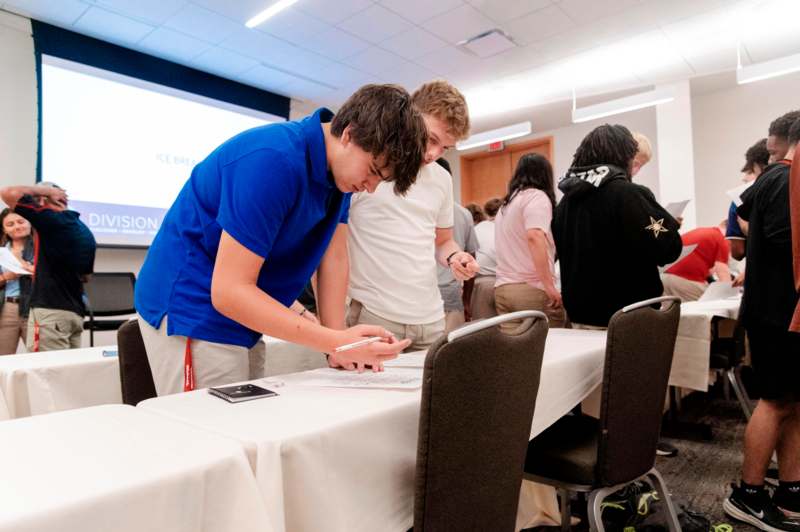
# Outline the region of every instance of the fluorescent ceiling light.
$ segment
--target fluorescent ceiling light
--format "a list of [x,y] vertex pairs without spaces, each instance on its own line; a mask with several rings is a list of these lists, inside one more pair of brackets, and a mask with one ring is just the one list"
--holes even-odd
[[800,71],[800,54],[787,56],[764,62],[751,64],[745,66],[739,65],[736,72],[738,84],[744,84],[771,78],[776,77],[795,72]]
[[297,2],[299,0],[279,0],[247,21],[245,24],[249,29],[259,25],[268,19]]
[[581,108],[576,108],[574,93],[573,96],[573,102],[572,119],[573,123],[579,123],[657,105],[674,100],[674,90],[668,86],[650,91],[640,93],[629,96],[596,104]]
[[487,131],[470,136],[469,138],[456,144],[457,149],[461,151],[497,142],[511,139],[523,136],[531,133],[531,122],[527,121],[496,129]]

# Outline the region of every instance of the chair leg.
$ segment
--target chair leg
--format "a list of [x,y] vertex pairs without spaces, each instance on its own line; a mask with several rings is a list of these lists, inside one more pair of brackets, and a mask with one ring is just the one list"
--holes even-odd
[[752,415],[753,409],[752,402],[743,384],[741,377],[740,367],[737,366],[726,371],[727,377],[735,393],[747,420],[749,421]]
[[673,532],[681,532],[681,528],[679,520],[669,492],[661,474],[653,467],[648,474],[655,482],[658,486],[658,489],[666,505],[669,519],[669,530]]
[[90,328],[90,347],[94,347],[94,329],[92,328]]
[[589,523],[589,528],[591,532],[604,532],[604,527],[602,519],[602,510],[601,505],[605,498],[612,493],[615,489],[603,488],[592,491],[589,496],[587,512]]
[[561,528],[562,532],[568,532],[571,528],[571,502],[569,490],[562,488],[558,490],[561,500]]

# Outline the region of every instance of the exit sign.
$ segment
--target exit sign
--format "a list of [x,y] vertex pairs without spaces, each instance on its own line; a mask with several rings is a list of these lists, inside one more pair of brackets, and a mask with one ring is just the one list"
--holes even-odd
[[503,141],[498,141],[496,142],[490,143],[488,146],[488,151],[490,152],[501,151],[504,149],[504,145]]

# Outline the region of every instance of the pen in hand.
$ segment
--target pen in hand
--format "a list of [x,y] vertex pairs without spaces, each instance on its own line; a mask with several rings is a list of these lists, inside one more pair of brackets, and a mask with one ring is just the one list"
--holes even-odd
[[347,344],[337,347],[334,350],[335,353],[339,353],[374,343],[382,340],[385,338],[378,336],[366,338],[362,340]]

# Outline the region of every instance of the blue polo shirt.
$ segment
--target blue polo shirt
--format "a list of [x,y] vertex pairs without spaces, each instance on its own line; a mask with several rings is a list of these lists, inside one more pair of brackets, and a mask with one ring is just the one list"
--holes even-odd
[[268,125],[246,131],[228,140],[197,165],[167,214],[148,252],[136,284],[135,303],[138,313],[153,327],[158,328],[164,316],[168,315],[168,334],[251,348],[262,335],[222,315],[212,307],[210,292],[211,280],[222,229],[265,261],[256,281],[259,288],[286,306],[296,299],[318,266],[338,224],[347,222],[350,197],[337,189],[328,170],[322,123],[330,121],[332,114],[328,109],[319,109],[312,115],[299,121]]
[[744,240],[745,236],[738,222],[737,207],[735,203],[731,202],[729,209],[726,233],[725,235],[726,239],[737,240]]

